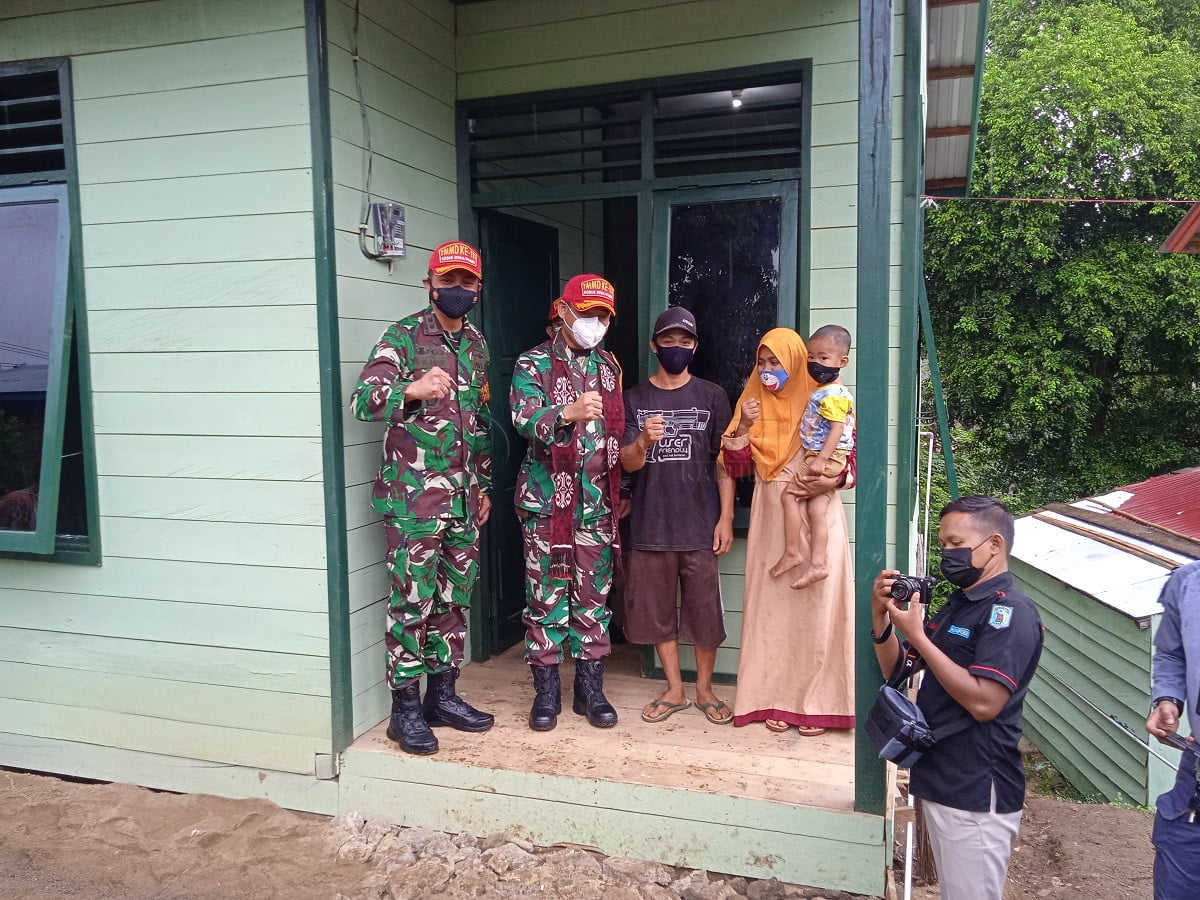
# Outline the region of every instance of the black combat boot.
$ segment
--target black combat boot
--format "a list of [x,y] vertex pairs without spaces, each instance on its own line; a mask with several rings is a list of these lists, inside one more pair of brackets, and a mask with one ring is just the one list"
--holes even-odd
[[392,707],[391,716],[387,730],[387,736],[398,743],[404,752],[419,755],[428,755],[438,752],[438,741],[422,714],[419,678],[409,679],[402,687],[392,689]]
[[452,668],[443,672],[429,673],[427,677],[427,687],[423,710],[425,720],[432,726],[448,725],[460,731],[473,732],[485,732],[494,725],[494,716],[480,711],[472,707],[456,693],[455,686],[459,673],[458,668]]
[[530,665],[536,694],[529,716],[529,727],[536,731],[550,731],[557,725],[557,717],[561,712],[561,684],[558,664],[551,665]]
[[606,698],[603,691],[604,660],[576,660],[576,671],[574,685],[574,698],[573,709],[576,714],[585,715],[590,725],[599,728],[613,727],[618,720],[616,711]]

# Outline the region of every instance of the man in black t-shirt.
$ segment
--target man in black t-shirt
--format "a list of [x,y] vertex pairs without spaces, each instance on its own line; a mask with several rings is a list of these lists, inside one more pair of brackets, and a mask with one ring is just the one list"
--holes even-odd
[[684,694],[679,657],[679,641],[694,644],[697,670],[696,705],[714,725],[731,723],[734,711],[712,691],[712,676],[717,649],[726,637],[716,557],[728,552],[731,544],[735,484],[716,462],[722,435],[731,418],[730,402],[722,387],[691,375],[688,369],[697,347],[697,327],[692,313],[682,307],[670,307],[657,318],[650,343],[660,365],[651,379],[625,392],[625,431],[620,460],[625,470],[634,474],[625,595],[625,636],[633,643],[655,645],[667,680],[667,691],[643,709],[642,720],[656,724],[691,704]]
[[[1023,808],[1025,781],[1020,750],[1023,702],[1043,647],[1043,628],[1036,606],[1014,584],[1007,565],[1014,534],[1013,518],[1005,506],[993,498],[968,494],[942,508],[939,527],[942,575],[958,588],[934,617],[925,623],[919,593],[905,610],[890,595],[897,571],[883,570],[874,582],[872,627],[878,662],[885,675],[892,673],[912,649],[927,670],[916,700],[932,730],[960,724],[965,727],[935,743],[911,768],[910,791],[923,800],[924,818],[938,871],[942,900],[1001,900]],[[893,625],[908,637],[906,645],[893,635]]]

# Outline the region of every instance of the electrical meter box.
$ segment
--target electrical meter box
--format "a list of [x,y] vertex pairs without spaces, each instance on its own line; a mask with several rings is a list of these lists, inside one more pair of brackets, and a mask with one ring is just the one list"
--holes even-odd
[[376,244],[377,258],[384,259],[402,258],[406,255],[405,246],[405,211],[403,206],[389,202],[371,204],[371,218]]

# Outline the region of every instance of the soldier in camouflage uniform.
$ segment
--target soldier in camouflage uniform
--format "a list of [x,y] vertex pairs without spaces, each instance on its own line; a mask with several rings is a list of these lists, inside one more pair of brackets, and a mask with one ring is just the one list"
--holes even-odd
[[[388,654],[387,678],[392,691],[392,712],[387,733],[408,753],[431,754],[439,747],[430,725],[449,725],[463,731],[480,732],[491,728],[495,717],[474,709],[457,695],[455,685],[464,656],[468,609],[478,574],[479,529],[490,513],[491,441],[486,419],[488,348],[480,332],[463,318],[478,300],[482,284],[479,251],[463,242],[447,242],[433,252],[425,281],[431,306],[390,326],[376,345],[359,378],[351,403],[359,420],[388,422],[382,464],[374,485],[373,509],[385,516],[388,570],[391,582],[386,643]],[[425,701],[421,703],[419,677],[429,678]]]
[[515,500],[523,525],[527,584],[526,629],[527,661],[532,668],[536,697],[528,721],[534,730],[552,730],[561,711],[559,667],[564,643],[576,662],[573,709],[598,728],[616,725],[616,713],[603,694],[604,661],[610,652],[608,595],[619,548],[616,517],[620,488],[619,443],[623,433],[624,411],[620,388],[620,369],[611,354],[597,348],[616,309],[612,284],[592,274],[571,278],[556,306],[564,324],[551,340],[522,355],[516,363],[510,398],[514,425],[530,446],[518,477]]

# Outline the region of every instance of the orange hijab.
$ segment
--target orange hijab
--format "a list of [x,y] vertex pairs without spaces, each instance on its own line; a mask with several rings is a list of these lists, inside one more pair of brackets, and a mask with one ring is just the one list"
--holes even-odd
[[761,405],[759,417],[750,428],[749,435],[753,459],[759,475],[765,480],[772,480],[801,449],[799,426],[810,395],[817,385],[807,371],[807,349],[800,335],[790,328],[776,328],[764,334],[758,348],[766,347],[780,362],[790,378],[780,391],[769,391],[762,382],[755,363],[737,404],[728,433],[732,433],[737,429],[741,416],[741,406],[747,399],[758,399]]

